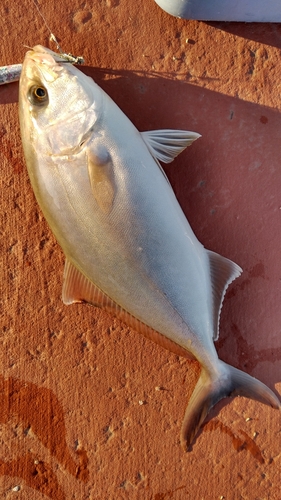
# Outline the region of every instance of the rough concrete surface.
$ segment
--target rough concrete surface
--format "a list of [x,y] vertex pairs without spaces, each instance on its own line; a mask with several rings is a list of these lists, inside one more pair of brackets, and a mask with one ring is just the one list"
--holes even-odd
[[[179,444],[179,434],[184,411],[199,374],[199,364],[179,358],[142,337],[102,311],[85,305],[63,306],[61,296],[64,258],[35,201],[24,163],[18,121],[18,83],[0,87],[1,220],[0,227],[1,266],[0,433],[0,498],[11,500],[169,500],[197,499],[202,500],[280,500],[281,441],[280,413],[259,403],[242,398],[225,400],[214,409],[189,453],[184,453]],[[280,120],[281,26],[277,24],[209,23],[176,19],[163,12],[152,0],[74,0],[68,1],[40,0],[41,10],[65,51],[84,56],[87,64],[83,69],[113,98],[140,130],[159,128],[186,128],[201,133],[202,137],[165,169],[182,207],[200,241],[207,247],[233,260],[243,267],[244,273],[228,290],[222,311],[220,340],[216,343],[220,358],[259,378],[281,394],[281,189]],[[30,0],[2,1],[0,7],[1,65],[22,62],[27,45],[49,45],[47,29]]]

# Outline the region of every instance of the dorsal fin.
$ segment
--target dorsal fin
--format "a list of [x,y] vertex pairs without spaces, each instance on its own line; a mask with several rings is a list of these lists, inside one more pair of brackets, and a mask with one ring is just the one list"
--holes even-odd
[[154,158],[165,163],[169,163],[173,161],[175,157],[179,154],[188,146],[192,144],[192,142],[201,137],[198,133],[188,131],[180,130],[164,129],[162,130],[156,130],[141,132],[142,137],[148,148],[150,152]]
[[227,288],[232,281],[238,277],[239,277],[242,272],[242,270],[237,264],[230,260],[225,258],[218,254],[214,252],[207,250],[207,252],[209,259],[211,279],[212,284],[213,304],[213,336],[214,340],[217,340],[219,335],[219,326],[220,314],[223,301]]
[[117,317],[127,325],[146,337],[177,355],[189,358],[194,359],[193,355],[187,350],[153,329],[136,318],[125,310],[111,299],[86,277],[66,258],[64,271],[62,297],[64,304],[69,305],[73,303],[77,303],[86,302],[94,306],[102,308],[112,315]]

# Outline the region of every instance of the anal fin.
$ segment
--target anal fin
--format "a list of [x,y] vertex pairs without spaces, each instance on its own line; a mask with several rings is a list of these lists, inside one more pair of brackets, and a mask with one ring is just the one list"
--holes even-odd
[[194,359],[191,353],[162,334],[156,331],[138,319],[121,307],[84,275],[66,258],[64,271],[62,295],[62,299],[65,305],[69,305],[75,303],[87,302],[91,305],[99,307],[121,320],[127,325],[154,342],[177,355],[187,358]]

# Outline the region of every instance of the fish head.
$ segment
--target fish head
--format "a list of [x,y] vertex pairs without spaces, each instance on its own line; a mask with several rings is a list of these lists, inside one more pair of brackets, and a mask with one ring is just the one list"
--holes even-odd
[[87,139],[101,115],[102,107],[102,94],[98,86],[88,77],[68,62],[63,60],[63,57],[39,45],[28,51],[24,59],[20,81],[19,100],[19,107],[22,141],[30,145],[42,154],[61,156],[75,154],[80,145]]

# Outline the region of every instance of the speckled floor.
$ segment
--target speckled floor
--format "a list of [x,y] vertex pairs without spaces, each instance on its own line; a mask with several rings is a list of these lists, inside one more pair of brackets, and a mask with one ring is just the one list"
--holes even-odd
[[[83,305],[63,306],[61,292],[64,257],[48,228],[35,201],[24,163],[18,124],[18,84],[0,87],[1,210],[0,215],[1,246],[0,453],[0,498],[11,500],[126,500],[183,500],[190,498],[201,500],[279,500],[281,457],[280,412],[244,398],[229,399],[217,405],[189,453],[184,453],[179,444],[179,434],[184,411],[199,374],[199,365],[177,357],[138,335],[100,310]],[[220,339],[216,344],[220,358],[262,380],[278,394],[281,390],[281,191],[280,118],[281,28],[280,24],[208,23],[176,19],[163,12],[153,1],[98,0],[94,2],[75,0],[58,3],[53,0],[41,0],[41,9],[65,51],[84,56],[87,64],[83,69],[112,97],[140,130],[159,128],[183,128],[199,132],[203,136],[165,169],[182,207],[200,241],[207,247],[237,262],[245,271],[228,290],[222,311]],[[48,44],[48,32],[31,1],[2,1],[0,9],[1,65],[22,62],[27,45]]]

